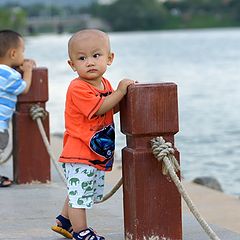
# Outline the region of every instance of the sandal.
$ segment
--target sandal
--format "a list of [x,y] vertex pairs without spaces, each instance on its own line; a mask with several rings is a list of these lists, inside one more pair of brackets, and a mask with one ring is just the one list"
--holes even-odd
[[72,231],[73,233],[72,226],[70,220],[66,218],[61,215],[57,216],[56,219],[61,223],[61,227],[60,225],[54,226],[51,227],[52,230],[56,232],[69,239],[72,239],[73,238]]
[[0,187],[8,187],[12,185],[12,181],[7,177],[3,176],[0,176]]
[[73,234],[73,238],[76,240],[105,240],[105,238],[101,236],[96,235],[96,233],[92,230],[94,229],[88,228],[84,230],[83,230],[78,233],[74,232]]

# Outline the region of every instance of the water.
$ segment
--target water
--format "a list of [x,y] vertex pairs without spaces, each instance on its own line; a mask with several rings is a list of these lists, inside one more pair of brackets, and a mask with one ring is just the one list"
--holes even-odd
[[[114,62],[105,75],[112,83],[115,89],[119,80],[126,77],[134,79],[144,83],[165,82],[175,82],[178,86],[180,130],[176,137],[176,146],[181,154],[181,165],[184,178],[188,180],[201,176],[211,176],[217,178],[226,193],[240,195],[240,116],[239,112],[240,106],[240,29],[222,29],[212,30],[194,30],[118,33],[111,33],[110,36],[115,57]],[[39,65],[49,68],[49,101],[46,107],[50,113],[50,127],[52,133],[62,133],[64,129],[64,119],[63,115],[66,90],[70,80],[76,76],[67,64],[67,42],[71,35],[48,35],[26,38],[26,56],[35,59]],[[117,130],[117,154],[120,154],[120,150],[125,144],[124,136]],[[119,116],[117,115],[115,120],[118,128]]]

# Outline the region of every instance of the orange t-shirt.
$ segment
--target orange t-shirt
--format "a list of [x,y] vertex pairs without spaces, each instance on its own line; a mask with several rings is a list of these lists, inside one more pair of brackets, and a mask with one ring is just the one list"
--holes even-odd
[[112,93],[113,90],[108,80],[104,78],[101,80],[104,86],[104,90],[100,90],[88,83],[76,77],[70,84],[67,93],[65,107],[65,126],[66,130],[64,134],[63,146],[63,150],[59,160],[60,162],[69,163],[84,163],[95,167],[100,170],[109,171],[112,169],[113,159],[115,144],[115,135],[113,119],[113,109],[100,116],[95,115],[103,102],[105,97]]

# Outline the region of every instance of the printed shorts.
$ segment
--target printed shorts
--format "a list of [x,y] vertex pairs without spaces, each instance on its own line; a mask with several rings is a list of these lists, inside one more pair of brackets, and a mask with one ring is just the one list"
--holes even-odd
[[88,209],[92,207],[94,203],[101,200],[103,196],[105,172],[97,169],[91,166],[85,164],[71,163],[64,163],[63,166],[65,175],[67,182],[68,193],[69,199],[69,206],[73,208],[84,208]]

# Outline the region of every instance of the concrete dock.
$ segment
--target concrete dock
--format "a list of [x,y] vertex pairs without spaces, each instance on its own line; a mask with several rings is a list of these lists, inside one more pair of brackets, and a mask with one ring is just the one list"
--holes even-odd
[[[59,213],[66,195],[65,185],[62,181],[53,165],[51,166],[52,180],[50,184],[39,184],[35,183],[20,185],[13,184],[10,188],[0,188],[0,212],[1,216],[0,231],[0,240],[12,239],[25,240],[59,240],[64,238],[51,231],[50,227],[55,224],[55,218]],[[187,182],[183,182],[186,189],[197,208],[205,219],[215,231],[221,240],[240,240],[240,199],[234,196],[230,196],[202,186]],[[94,208],[88,211],[88,224],[96,230],[99,234],[104,236],[108,240],[120,240],[124,239],[122,188],[120,188],[118,192],[111,198],[105,202],[95,205]],[[189,211],[183,202],[183,240],[204,240],[209,238]],[[106,174],[106,192],[110,191],[121,176],[121,165],[120,161],[116,161],[113,171]],[[57,158],[61,152],[62,138],[52,136],[51,140],[52,150]],[[3,174],[12,178],[12,161],[10,160],[0,167]]]

